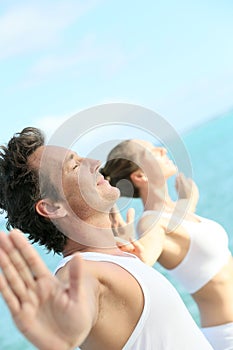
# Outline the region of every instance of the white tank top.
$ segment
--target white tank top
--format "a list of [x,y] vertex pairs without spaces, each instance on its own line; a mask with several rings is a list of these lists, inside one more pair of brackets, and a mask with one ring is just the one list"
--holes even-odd
[[[199,290],[213,278],[228,261],[231,255],[231,253],[228,247],[228,237],[226,232],[221,225],[214,221],[197,216],[196,217],[200,222],[195,222],[186,220],[182,220],[181,225],[186,231],[186,232],[190,237],[190,245],[186,255],[179,265],[172,269],[165,269],[168,273],[184,286],[187,291],[191,294]],[[162,217],[171,217],[171,214],[163,212]],[[155,211],[145,211],[143,216],[153,213]]]
[[[151,267],[147,266],[134,256],[117,256],[99,253],[90,252],[88,253],[80,253],[83,259],[88,260],[110,262],[118,265],[130,273],[138,282],[142,289],[144,296],[144,308],[140,318],[133,332],[128,340],[122,350],[213,350],[201,332],[189,313],[177,292],[167,279]],[[61,261],[55,271],[64,266],[73,256],[68,256]],[[117,325],[112,326],[117,328]]]

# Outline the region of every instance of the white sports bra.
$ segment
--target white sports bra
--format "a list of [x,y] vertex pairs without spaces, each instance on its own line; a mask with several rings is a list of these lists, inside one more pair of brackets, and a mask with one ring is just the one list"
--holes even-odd
[[[190,294],[194,293],[200,289],[211,280],[226,263],[231,255],[231,253],[228,247],[228,237],[226,232],[222,226],[216,222],[196,215],[200,222],[195,222],[187,220],[182,221],[181,225],[190,237],[190,244],[189,249],[185,257],[179,265],[172,269],[166,269],[167,272],[185,287],[185,288]],[[144,211],[143,216],[150,214],[156,211]],[[171,214],[163,212],[162,217],[171,217]]]

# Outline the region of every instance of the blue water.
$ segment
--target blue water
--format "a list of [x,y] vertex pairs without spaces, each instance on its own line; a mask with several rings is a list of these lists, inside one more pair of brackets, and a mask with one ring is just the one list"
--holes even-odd
[[[232,156],[233,148],[233,110],[232,112],[211,120],[183,135],[182,138],[190,155],[192,163],[194,179],[198,185],[200,192],[200,199],[197,208],[197,213],[203,217],[212,218],[222,224],[228,232],[230,248],[233,253],[233,222],[232,218],[233,210],[233,174],[233,160]],[[35,349],[32,345],[27,342],[14,326],[8,311],[3,301],[0,296],[0,350],[31,350]],[[197,323],[199,323],[197,308],[191,297],[184,291],[182,287],[173,281],[171,281],[179,291],[184,301]],[[53,270],[60,258],[58,255],[48,254],[40,247],[36,247],[49,268]],[[135,200],[132,205],[139,210],[141,210],[141,205],[139,201]],[[163,274],[164,272],[156,263],[155,268],[159,268]]]

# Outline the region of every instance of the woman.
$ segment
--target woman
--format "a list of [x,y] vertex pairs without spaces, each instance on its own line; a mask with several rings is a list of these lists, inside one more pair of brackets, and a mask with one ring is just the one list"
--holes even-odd
[[[135,140],[128,140],[119,144],[109,153],[107,162],[102,172],[112,185],[119,186],[123,196],[140,197],[144,206],[144,212],[138,226],[139,236],[143,237],[137,242],[133,242],[127,249],[126,245],[124,250],[133,251],[147,263],[152,264],[157,260],[166,270],[180,282],[192,296],[199,307],[201,327],[203,332],[215,350],[228,350],[233,349],[233,259],[228,247],[228,237],[223,228],[216,222],[198,216],[193,213],[195,205],[195,199],[189,203],[186,199],[175,202],[170,197],[168,191],[167,180],[178,172],[173,162],[168,158],[166,150],[160,147],[154,147],[150,142]],[[163,227],[163,236],[158,227]],[[153,229],[155,219],[157,220]]]

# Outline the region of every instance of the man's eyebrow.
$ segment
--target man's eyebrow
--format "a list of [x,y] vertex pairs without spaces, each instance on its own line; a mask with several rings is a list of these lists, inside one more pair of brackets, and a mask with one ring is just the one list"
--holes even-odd
[[74,153],[69,153],[69,155],[65,158],[65,162],[67,163],[74,159],[75,155]]
[[70,152],[66,158],[65,157],[65,162],[68,163],[71,161],[75,159],[75,160],[79,161],[81,158],[77,153],[73,152],[71,154]]

